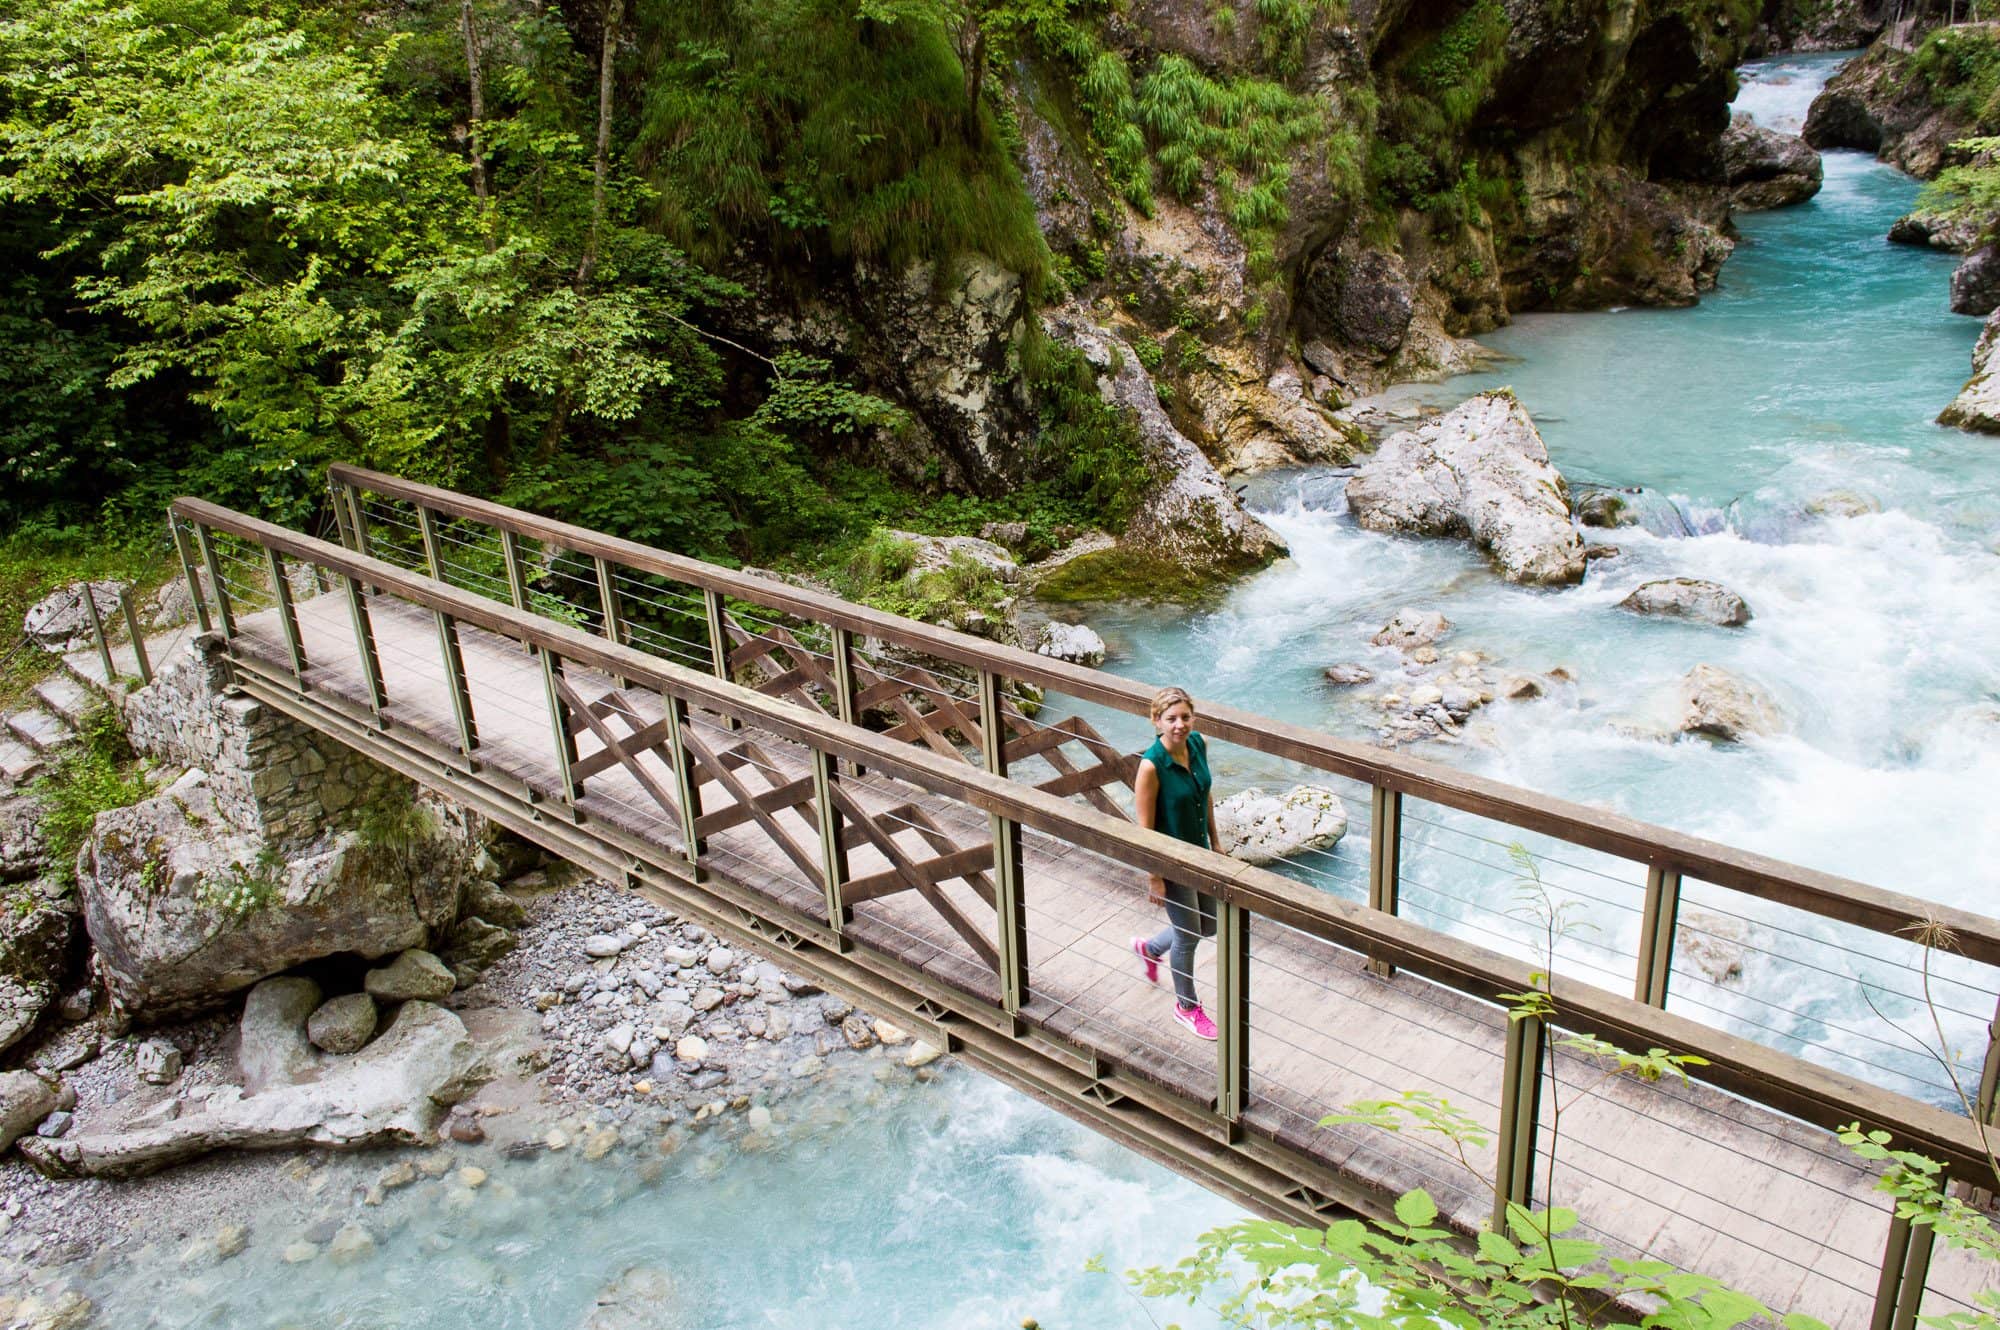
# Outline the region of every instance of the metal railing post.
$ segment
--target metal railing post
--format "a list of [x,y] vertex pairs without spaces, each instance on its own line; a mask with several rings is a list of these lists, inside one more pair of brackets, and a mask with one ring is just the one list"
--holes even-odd
[[1509,1207],[1531,1208],[1547,1033],[1540,1017],[1508,1015],[1496,1168],[1495,1204],[1491,1226],[1502,1235],[1508,1232],[1507,1217]]
[[348,514],[348,520],[354,551],[365,556],[372,556],[371,542],[369,538],[364,506],[357,488],[351,485],[342,485],[342,491]]
[[666,694],[663,699],[668,743],[681,818],[681,828],[687,859],[698,881],[702,879],[701,858],[707,847],[697,832],[701,808],[698,776],[693,757],[685,741],[685,731],[690,722],[686,701],[676,696]]
[[[462,754],[470,764],[479,742],[466,669],[456,621],[443,611],[434,611],[442,659]],[[428,576],[447,585],[435,512],[419,503],[416,510]]]
[[547,702],[551,718],[557,763],[560,793],[563,803],[572,808],[583,795],[582,782],[574,776],[574,767],[578,759],[575,736],[567,707],[557,683],[562,671],[562,661],[553,653],[544,649],[540,654]]
[[1663,1009],[1667,1002],[1680,899],[1681,877],[1678,871],[1659,865],[1650,865],[1648,870],[1638,947],[1634,1000]]
[[838,777],[835,759],[823,751],[814,748],[811,753],[813,796],[817,818],[823,891],[828,925],[838,937],[842,935],[852,915],[844,900],[844,889],[850,875],[847,850],[843,838],[843,819],[833,797]]
[[1892,1215],[1870,1319],[1870,1330],[1912,1330],[1921,1307],[1936,1231],[1930,1224],[1917,1225],[1902,1217]]
[[[1403,796],[1401,792],[1376,783],[1372,788],[1370,813],[1369,907],[1393,915],[1399,910],[1400,854]],[[1384,977],[1394,974],[1394,966],[1383,960],[1369,960],[1368,967],[1372,973]]]
[[198,630],[204,634],[212,630],[207,600],[202,591],[194,553],[185,528],[177,515],[169,514],[169,525],[183,573],[187,582]]
[[626,643],[625,627],[618,593],[614,582],[612,564],[601,555],[593,558],[603,621],[603,635],[611,642],[622,645]]
[[364,589],[356,577],[343,577],[357,648],[357,656],[361,664],[370,708],[378,726],[383,725],[387,699],[380,659]]
[[1213,1016],[1218,1030],[1218,1077],[1217,1112],[1233,1123],[1240,1117],[1248,1103],[1250,1074],[1250,912],[1242,906],[1222,899],[1217,901],[1216,964],[1216,1010]]
[[203,563],[209,577],[216,604],[217,619],[224,640],[232,639],[236,633],[233,613],[222,577],[219,559],[213,538],[206,527],[196,524],[195,532]]
[[106,687],[116,687],[119,677],[109,646],[99,610],[95,602],[93,582],[84,581],[84,605],[94,647],[104,671]]
[[328,502],[334,517],[338,541],[342,547],[352,551],[356,548],[348,508],[345,501],[344,487],[329,476],[328,485]]
[[[712,671],[718,679],[729,681],[732,676],[729,663],[730,650],[726,627],[724,604],[721,593],[711,588],[703,588],[705,614],[710,647]],[[734,717],[727,717],[726,726],[733,731],[740,727],[740,722]]]
[[[993,847],[996,920],[996,959],[1003,1010],[1016,1019],[1030,996],[1022,832],[1018,823],[996,812],[988,818]],[[1000,677],[990,670],[981,670],[979,678],[980,733],[983,763],[989,774],[1007,776],[1006,733]]]
[[[833,625],[829,650],[832,664],[835,710],[839,719],[850,725],[859,725],[858,694],[854,670],[853,633],[845,628]],[[857,778],[865,775],[865,766],[853,762],[850,769]]]
[[270,578],[288,658],[295,682],[302,692],[306,687],[305,674],[307,663],[300,627],[283,560],[274,548],[266,546],[264,551],[267,572]]
[[121,587],[119,595],[120,610],[129,634],[142,687],[153,682],[153,674],[148,653],[136,611],[132,603],[129,588]]
[[[505,572],[511,602],[515,609],[525,611],[528,607],[528,590],[519,535],[511,530],[501,529],[500,535]],[[528,649],[532,652],[537,649],[531,644]]]

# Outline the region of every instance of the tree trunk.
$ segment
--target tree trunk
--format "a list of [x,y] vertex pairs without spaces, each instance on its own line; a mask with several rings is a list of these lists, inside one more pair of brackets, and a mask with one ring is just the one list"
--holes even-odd
[[966,143],[977,147],[982,139],[979,114],[986,59],[986,39],[982,28],[975,17],[968,16],[965,23],[971,34],[971,50],[969,60],[962,55],[965,78],[966,98],[963,108],[962,134]]
[[473,189],[488,223],[487,247],[490,254],[496,246],[496,238],[493,233],[492,203],[486,165],[484,161],[480,133],[484,118],[483,71],[475,25],[472,0],[461,0],[460,11],[461,27],[466,59],[470,99],[469,151]]
[[[598,121],[593,167],[593,190],[591,219],[583,252],[572,285],[579,297],[584,297],[598,261],[607,203],[608,161],[612,125],[614,61],[624,14],[624,0],[608,0],[605,12],[600,55]],[[558,392],[536,454],[541,461],[553,457],[559,445],[574,405],[575,385],[566,383]]]

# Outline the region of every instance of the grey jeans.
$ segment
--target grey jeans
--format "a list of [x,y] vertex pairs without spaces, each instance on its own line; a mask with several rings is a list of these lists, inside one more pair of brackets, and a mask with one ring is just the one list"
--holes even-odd
[[1213,937],[1217,929],[1216,902],[1190,887],[1169,881],[1166,885],[1165,906],[1169,922],[1166,928],[1145,943],[1147,954],[1155,959],[1169,957],[1177,999],[1183,1008],[1199,1005],[1193,974],[1195,951],[1201,939]]

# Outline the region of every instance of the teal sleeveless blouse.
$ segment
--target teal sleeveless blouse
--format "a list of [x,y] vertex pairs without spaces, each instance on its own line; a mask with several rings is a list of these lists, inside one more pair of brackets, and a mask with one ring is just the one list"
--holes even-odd
[[1187,745],[1188,766],[1183,767],[1169,756],[1162,740],[1157,739],[1141,756],[1155,767],[1159,778],[1159,791],[1155,808],[1155,829],[1188,843],[1207,848],[1209,844],[1207,818],[1212,780],[1205,753],[1205,739],[1198,733],[1190,733]]

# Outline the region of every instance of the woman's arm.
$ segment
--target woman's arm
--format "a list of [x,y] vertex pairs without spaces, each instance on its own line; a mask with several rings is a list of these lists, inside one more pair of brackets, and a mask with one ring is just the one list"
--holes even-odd
[[1218,852],[1224,852],[1215,815],[1212,792],[1206,797],[1206,821],[1210,848]]
[[[1159,784],[1159,775],[1152,762],[1141,758],[1135,781],[1135,814],[1139,827],[1150,830],[1155,829]],[[1159,874],[1149,875],[1149,900],[1155,904],[1163,903],[1166,897],[1165,881]]]

